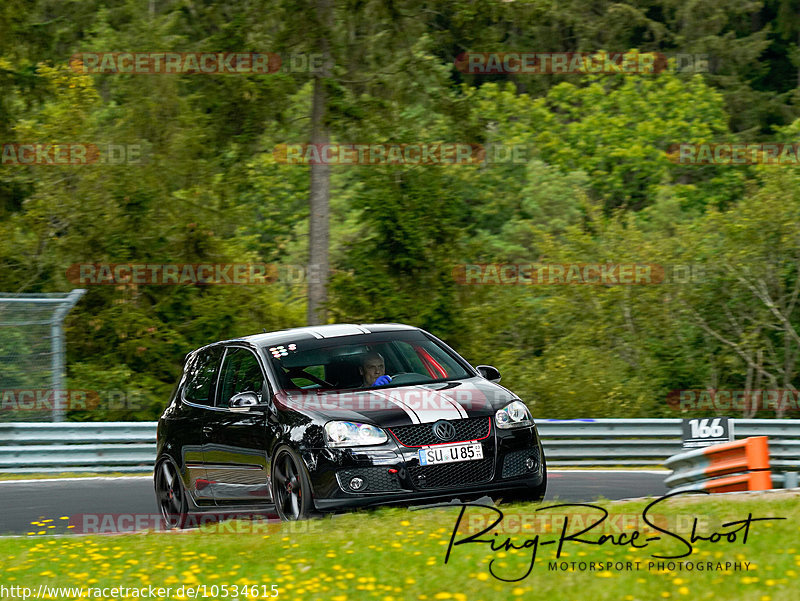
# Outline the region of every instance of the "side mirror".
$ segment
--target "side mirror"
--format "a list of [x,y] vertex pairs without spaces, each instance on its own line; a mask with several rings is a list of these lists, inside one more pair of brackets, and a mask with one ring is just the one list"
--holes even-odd
[[259,405],[259,396],[254,392],[250,391],[246,391],[237,394],[230,398],[229,403],[229,407],[232,411],[243,412],[249,411],[253,407]]
[[478,365],[476,368],[479,373],[486,379],[494,383],[498,383],[501,378],[500,372],[494,367],[489,365]]

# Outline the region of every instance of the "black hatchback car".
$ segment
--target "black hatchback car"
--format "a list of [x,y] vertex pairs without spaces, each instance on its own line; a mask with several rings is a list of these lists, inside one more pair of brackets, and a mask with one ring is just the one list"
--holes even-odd
[[181,378],[159,422],[154,479],[156,498],[168,527],[183,527],[191,514],[235,512],[276,512],[284,520],[302,519],[316,513],[367,505],[477,498],[484,495],[506,499],[542,500],[546,486],[546,465],[539,436],[529,409],[517,396],[497,383],[501,374],[491,366],[473,367],[443,342],[421,329],[399,324],[317,326],[260,334],[208,345],[188,354]]

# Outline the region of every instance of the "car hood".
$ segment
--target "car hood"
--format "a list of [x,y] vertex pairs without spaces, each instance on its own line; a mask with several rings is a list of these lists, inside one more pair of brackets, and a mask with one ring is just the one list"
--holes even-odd
[[327,421],[334,419],[370,423],[385,427],[435,422],[442,419],[453,420],[492,415],[499,409],[518,397],[505,388],[478,377],[463,380],[362,390],[322,391],[317,390],[282,392],[276,395],[276,404],[280,407],[297,411],[313,419]]

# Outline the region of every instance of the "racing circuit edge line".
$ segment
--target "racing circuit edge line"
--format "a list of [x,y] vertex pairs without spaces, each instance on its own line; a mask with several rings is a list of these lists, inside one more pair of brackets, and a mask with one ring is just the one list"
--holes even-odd
[[[0,486],[11,484],[40,483],[51,482],[55,483],[62,482],[109,480],[151,480],[153,476],[121,476],[117,477],[101,476],[95,477],[46,478],[38,479],[12,480],[0,480]],[[599,469],[548,469],[548,473],[624,473],[629,474],[633,473],[650,474],[670,474],[671,470],[657,470],[615,469],[611,470]]]

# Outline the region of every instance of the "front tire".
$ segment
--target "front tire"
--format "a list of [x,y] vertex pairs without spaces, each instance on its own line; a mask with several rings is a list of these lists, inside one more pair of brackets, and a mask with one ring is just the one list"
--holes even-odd
[[166,459],[158,463],[154,472],[154,482],[156,498],[164,524],[169,529],[186,527],[188,520],[188,504],[186,492],[179,474],[173,463]]
[[271,468],[271,484],[272,497],[279,517],[284,521],[292,521],[303,520],[311,517],[313,508],[311,484],[304,462],[294,450],[287,446],[282,446],[274,455]]

